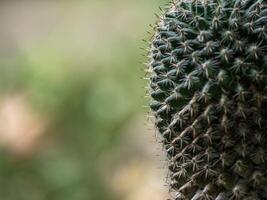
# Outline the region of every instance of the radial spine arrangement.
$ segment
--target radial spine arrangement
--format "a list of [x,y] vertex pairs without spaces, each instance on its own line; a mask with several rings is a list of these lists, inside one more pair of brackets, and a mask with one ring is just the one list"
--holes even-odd
[[173,0],[160,17],[155,28],[155,33],[152,39],[149,52],[150,58],[149,71],[150,87],[149,91],[151,98],[150,107],[154,114],[157,128],[161,136],[163,145],[168,157],[170,176],[170,187],[175,200],[267,200],[267,0]]

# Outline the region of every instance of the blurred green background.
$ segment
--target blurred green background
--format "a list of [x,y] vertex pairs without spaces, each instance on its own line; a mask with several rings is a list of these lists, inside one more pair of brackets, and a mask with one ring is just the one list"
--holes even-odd
[[167,189],[163,188],[165,175],[162,165],[160,151],[158,153],[154,133],[146,117],[147,109],[141,107],[147,103],[144,98],[146,82],[141,79],[144,75],[142,62],[146,62],[139,47],[147,47],[141,40],[148,38],[149,24],[154,23],[155,18],[154,13],[158,11],[158,6],[167,2],[163,0],[32,0],[8,1],[0,1],[0,149],[0,199],[7,200],[151,200],[165,199]]

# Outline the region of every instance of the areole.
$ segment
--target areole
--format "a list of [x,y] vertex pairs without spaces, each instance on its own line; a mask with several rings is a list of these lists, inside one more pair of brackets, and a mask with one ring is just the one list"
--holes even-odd
[[170,189],[174,200],[267,200],[267,0],[261,0],[178,0],[172,2],[159,19],[155,27],[155,33],[152,39],[150,49],[150,89],[151,101],[150,106],[153,111],[156,121],[156,127],[160,134],[169,161],[170,179]]

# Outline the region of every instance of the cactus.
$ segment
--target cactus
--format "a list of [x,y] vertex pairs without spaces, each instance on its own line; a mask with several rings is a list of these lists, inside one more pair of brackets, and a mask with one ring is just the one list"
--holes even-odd
[[170,189],[173,199],[180,200],[267,200],[267,0],[173,0],[163,12],[154,28],[155,32],[150,43],[149,58],[150,58],[149,69],[150,88],[149,93],[151,97],[150,107],[155,117],[155,123],[168,158],[169,178]]

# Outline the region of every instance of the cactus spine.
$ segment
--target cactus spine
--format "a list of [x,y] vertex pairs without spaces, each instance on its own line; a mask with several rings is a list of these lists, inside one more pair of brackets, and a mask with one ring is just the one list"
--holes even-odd
[[149,72],[151,101],[150,106],[155,116],[157,128],[161,136],[163,145],[167,153],[170,173],[170,187],[175,200],[267,200],[267,0],[173,0],[160,18],[155,28],[155,33],[151,42]]

